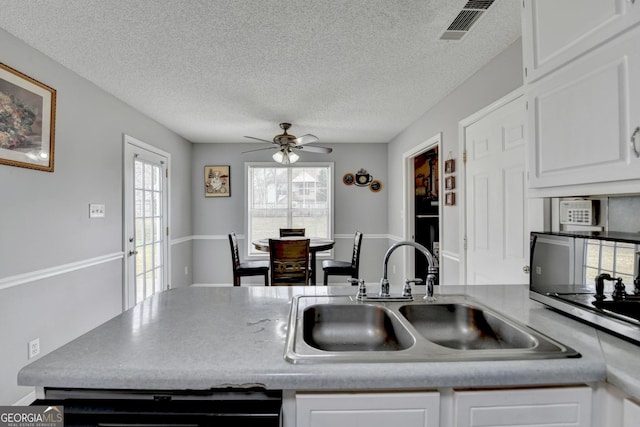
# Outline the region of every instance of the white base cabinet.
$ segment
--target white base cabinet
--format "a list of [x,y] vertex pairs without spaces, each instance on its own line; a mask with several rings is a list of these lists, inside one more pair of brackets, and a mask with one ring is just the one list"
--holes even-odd
[[296,427],[386,427],[391,426],[414,427],[439,427],[440,396],[438,392],[394,392],[392,393],[342,393],[312,394],[296,393]]
[[600,427],[592,424],[592,389],[587,386],[481,390],[453,390],[413,392],[362,393],[295,393],[296,427],[384,427],[391,426],[414,427],[479,427],[498,426],[523,427],[527,426],[546,427]]
[[622,416],[623,420],[623,427],[637,427],[640,422],[640,405],[637,404],[629,399],[624,399],[623,404],[623,412]]
[[505,390],[460,391],[454,392],[454,414],[456,427],[517,426],[591,427],[592,414],[591,409],[592,391],[590,387],[579,387]]

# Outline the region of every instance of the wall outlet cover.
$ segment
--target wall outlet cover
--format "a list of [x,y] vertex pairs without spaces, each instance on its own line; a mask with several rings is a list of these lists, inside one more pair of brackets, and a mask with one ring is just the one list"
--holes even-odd
[[40,345],[39,338],[36,338],[28,343],[28,358],[31,359],[39,355],[40,351]]

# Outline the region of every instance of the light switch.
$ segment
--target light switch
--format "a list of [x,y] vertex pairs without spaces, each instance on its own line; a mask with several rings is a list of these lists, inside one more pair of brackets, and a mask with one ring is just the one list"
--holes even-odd
[[89,207],[89,218],[104,218],[105,216],[105,205],[103,204],[90,204]]

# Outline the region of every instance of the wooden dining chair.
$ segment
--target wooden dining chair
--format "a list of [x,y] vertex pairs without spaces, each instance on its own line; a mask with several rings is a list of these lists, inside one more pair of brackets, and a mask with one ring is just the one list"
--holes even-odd
[[351,261],[343,261],[331,259],[332,260],[324,260],[322,266],[324,273],[324,277],[323,281],[324,287],[328,285],[328,275],[346,276],[350,276],[353,278],[358,278],[359,272],[359,263],[363,234],[358,231],[355,232],[353,248]]
[[269,261],[254,261],[240,262],[236,233],[232,231],[228,236],[230,245],[232,261],[234,286],[241,286],[241,277],[262,275],[264,278],[265,286],[269,285]]
[[308,285],[310,272],[309,247],[310,239],[290,240],[269,239],[270,258],[271,286],[301,284]]
[[305,236],[305,229],[303,228],[280,228],[279,232],[280,237],[301,236]]

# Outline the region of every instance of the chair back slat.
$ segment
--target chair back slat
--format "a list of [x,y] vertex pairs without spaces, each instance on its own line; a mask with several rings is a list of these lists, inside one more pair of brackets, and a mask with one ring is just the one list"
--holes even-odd
[[303,228],[280,228],[279,233],[280,237],[284,237],[297,236],[304,237],[305,235],[305,231],[307,231]]
[[240,264],[239,252],[238,248],[237,239],[235,232],[233,232],[229,234],[229,238],[231,253],[232,261],[234,268],[238,267]]
[[356,231],[354,239],[354,243],[352,257],[352,266],[354,269],[356,276],[357,276],[359,269],[359,263],[361,247],[363,235],[360,231]]

